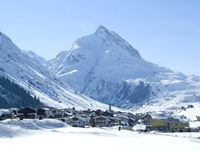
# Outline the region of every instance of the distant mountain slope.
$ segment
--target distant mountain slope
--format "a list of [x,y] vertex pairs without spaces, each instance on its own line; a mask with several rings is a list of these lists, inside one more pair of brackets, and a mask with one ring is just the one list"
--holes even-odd
[[34,61],[39,63],[44,66],[46,65],[46,61],[43,57],[39,56],[35,53],[32,51],[21,51],[23,52],[33,59]]
[[[200,77],[192,75],[188,76],[154,64],[144,60],[138,51],[116,33],[107,29],[103,26],[99,26],[95,33],[81,38],[76,41],[75,42],[70,50],[61,52],[54,59],[47,61],[36,54],[32,52],[21,51],[7,36],[0,32],[0,76],[4,76],[24,89],[32,95],[36,95],[44,105],[61,108],[70,107],[75,107],[78,109],[107,109],[107,104],[111,104],[119,107],[130,108],[135,111],[140,112],[152,111],[171,110],[192,104],[200,104]],[[2,105],[8,106],[9,102],[2,99]],[[19,105],[24,102],[18,101]]]
[[28,92],[22,88],[18,85],[3,77],[0,77],[0,108],[17,108],[30,107],[35,108],[44,107],[44,106],[34,95],[34,97],[29,94],[29,92]]
[[68,51],[61,52],[57,57],[49,61],[47,66],[50,72],[53,74],[63,82],[66,83],[75,89],[88,96],[101,102],[127,108],[131,108],[134,106],[148,105],[152,106],[152,102],[158,106],[163,103],[162,108],[171,108],[181,106],[183,101],[195,101],[195,95],[199,95],[200,79],[196,77],[188,76],[154,64],[146,61],[141,56],[138,51],[116,33],[107,29],[103,26],[99,26],[95,33],[76,40],[71,49]]
[[31,95],[36,95],[40,99],[42,103],[48,106],[61,108],[66,107],[75,107],[78,109],[96,109],[100,108],[104,109],[108,107],[101,103],[95,101],[75,91],[66,84],[61,82],[58,78],[56,78],[52,75],[49,72],[41,62],[44,62],[44,59],[40,60],[40,57],[33,53],[21,51],[7,36],[0,32],[0,76],[4,76],[13,82],[19,85],[26,90],[29,91]]

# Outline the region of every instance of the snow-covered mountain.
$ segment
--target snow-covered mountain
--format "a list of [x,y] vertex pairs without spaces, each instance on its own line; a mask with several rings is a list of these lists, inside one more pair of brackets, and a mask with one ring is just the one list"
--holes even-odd
[[33,59],[35,61],[43,65],[44,67],[46,64],[46,60],[42,57],[36,54],[35,52],[31,51],[24,51],[26,50],[22,51],[23,52]]
[[131,108],[135,111],[141,112],[170,110],[191,104],[200,104],[200,77],[192,75],[188,76],[154,64],[144,60],[138,51],[116,33],[107,29],[103,26],[99,26],[95,33],[81,38],[76,41],[75,42],[70,50],[61,52],[54,59],[47,61],[33,52],[22,51],[4,34],[0,32],[0,74],[8,78],[30,92],[30,94],[39,98],[46,105],[56,107],[65,107],[88,108],[95,109],[99,108],[104,109],[108,107],[100,102],[128,108]]
[[12,81],[16,83],[25,89],[30,92],[31,95],[35,96],[41,100],[45,105],[53,107],[68,107],[85,108],[85,109],[89,108],[93,109],[100,108],[106,108],[107,106],[103,104],[89,98],[83,95],[82,95],[75,91],[66,84],[63,83],[58,79],[54,77],[49,72],[44,66],[43,63],[46,61],[35,54],[31,52],[26,52],[19,49],[7,36],[0,32],[0,76],[4,76]]
[[[199,97],[200,93],[199,91],[200,87],[200,78],[196,76],[187,76],[181,73],[175,72],[169,69],[156,65],[145,60],[140,55],[138,51],[116,33],[107,29],[100,25],[95,33],[81,38],[76,41],[75,42],[70,50],[62,52],[53,59],[49,61],[47,66],[50,72],[53,74],[63,82],[66,83],[74,89],[83,93],[91,98],[96,99],[101,102],[117,106],[129,108],[140,104],[137,110],[144,111],[171,109],[184,105],[188,105],[188,103],[199,103],[200,101]],[[140,107],[142,103],[144,107]]]

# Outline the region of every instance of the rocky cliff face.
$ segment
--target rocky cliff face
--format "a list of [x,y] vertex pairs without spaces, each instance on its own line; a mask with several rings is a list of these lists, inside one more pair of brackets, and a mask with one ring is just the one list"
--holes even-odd
[[48,62],[48,70],[63,82],[66,83],[75,89],[88,96],[101,102],[112,104],[116,106],[127,107],[129,108],[139,104],[143,104],[151,101],[161,101],[165,99],[173,100],[173,97],[178,96],[189,87],[192,86],[193,80],[190,78],[180,73],[173,72],[172,70],[148,62],[142,58],[138,51],[116,33],[107,29],[103,26],[99,26],[95,33],[81,38],[76,41],[75,42],[70,50],[62,52],[55,58]]

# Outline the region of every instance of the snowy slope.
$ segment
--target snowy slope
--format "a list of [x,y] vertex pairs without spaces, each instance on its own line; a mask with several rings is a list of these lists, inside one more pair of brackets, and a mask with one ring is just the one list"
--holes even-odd
[[117,106],[129,108],[136,112],[157,111],[161,111],[165,110],[169,111],[176,110],[183,106],[187,107],[187,105],[192,104],[196,106],[200,103],[200,77],[192,75],[188,76],[154,64],[144,60],[138,51],[116,33],[107,29],[103,26],[99,26],[96,32],[90,35],[81,38],[76,41],[75,42],[70,50],[62,52],[56,56],[56,58],[47,62],[36,54],[30,51],[28,52],[20,50],[6,35],[0,33],[0,75],[4,75],[29,91],[32,95],[36,95],[45,105],[56,107],[66,107],[89,108],[93,109],[100,108],[105,109],[107,106],[92,99],[97,99],[98,101]]
[[46,105],[54,107],[66,107],[87,108],[95,109],[98,108],[106,108],[107,106],[97,102],[91,99],[76,92],[71,88],[54,77],[48,71],[42,64],[41,62],[45,62],[42,58],[39,62],[38,60],[40,57],[33,53],[29,52],[25,52],[19,49],[7,36],[0,32],[0,75],[7,77],[27,90],[33,95],[35,95],[40,98],[41,101]]
[[[63,82],[68,84],[75,89],[88,96],[99,101],[117,106],[129,108],[134,107],[135,110],[142,111],[151,111],[155,109],[161,110],[166,109],[171,109],[178,108],[189,103],[199,103],[200,101],[198,97],[200,94],[199,90],[200,86],[200,78],[196,76],[187,76],[181,73],[178,73],[171,70],[146,61],[140,55],[138,51],[116,33],[107,29],[103,26],[99,26],[95,33],[81,38],[76,41],[75,42],[70,50],[61,52],[57,57],[49,61],[47,66],[50,71]],[[139,104],[144,104],[143,107],[136,108],[135,106]]]
[[46,64],[46,60],[42,57],[36,54],[35,52],[31,51],[24,51],[26,50],[22,51],[23,52],[33,59],[35,61],[43,65],[44,67]]
[[[115,150],[123,150],[121,149],[130,150],[134,149],[145,150],[147,149],[152,150],[180,150],[178,149],[185,150],[191,149],[194,150],[199,150],[200,143],[198,139],[200,135],[198,132],[194,137],[193,134],[195,133],[191,133],[186,139],[184,133],[180,133],[175,136],[176,133],[169,134],[165,133],[161,135],[148,133],[139,133],[131,131],[122,130],[120,131],[116,128],[75,128],[63,125],[64,124],[60,121],[55,120],[43,120],[42,121],[36,120],[35,121],[29,120],[25,120],[21,121],[17,120],[0,122],[0,141],[2,149],[10,150],[17,149],[26,150],[27,148],[31,150],[40,149],[46,149],[50,150],[61,149],[71,149],[78,150],[82,149],[93,150],[93,149],[100,150],[108,149]],[[7,138],[11,136],[13,138]]]

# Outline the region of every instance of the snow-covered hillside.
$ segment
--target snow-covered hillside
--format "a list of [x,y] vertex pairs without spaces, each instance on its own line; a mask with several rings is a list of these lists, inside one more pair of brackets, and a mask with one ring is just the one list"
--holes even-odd
[[[135,110],[141,111],[168,110],[181,107],[183,105],[187,105],[191,103],[200,103],[200,94],[199,90],[200,86],[200,78],[196,76],[187,76],[181,73],[178,73],[166,68],[158,66],[143,59],[140,55],[138,51],[116,33],[107,29],[100,25],[95,33],[81,38],[76,41],[75,42],[70,50],[62,52],[55,58],[49,61],[47,66],[48,66],[49,71],[62,81],[77,90],[92,98],[105,103],[128,108],[134,107]],[[143,104],[143,107],[135,107],[138,104]]]
[[97,108],[107,109],[107,105],[102,104],[101,102],[131,109],[136,112],[159,111],[171,111],[179,109],[183,106],[186,107],[191,104],[197,106],[200,102],[200,77],[194,75],[188,76],[154,64],[144,60],[138,51],[116,33],[107,29],[103,26],[99,26],[95,33],[81,38],[76,41],[75,42],[70,50],[61,52],[54,59],[47,61],[33,52],[22,51],[4,34],[0,32],[0,74],[8,78],[18,84],[31,93],[32,96],[36,95],[46,105],[56,107],[69,107],[98,109]]
[[0,75],[8,78],[12,81],[16,83],[28,91],[34,96],[38,97],[45,105],[53,107],[70,107],[83,108],[87,109],[88,108],[95,109],[100,108],[105,109],[107,106],[101,103],[95,101],[83,95],[82,95],[75,91],[66,84],[63,83],[58,79],[54,77],[49,72],[42,64],[46,61],[42,58],[39,62],[40,57],[35,54],[31,52],[26,52],[19,49],[7,36],[0,32]]

